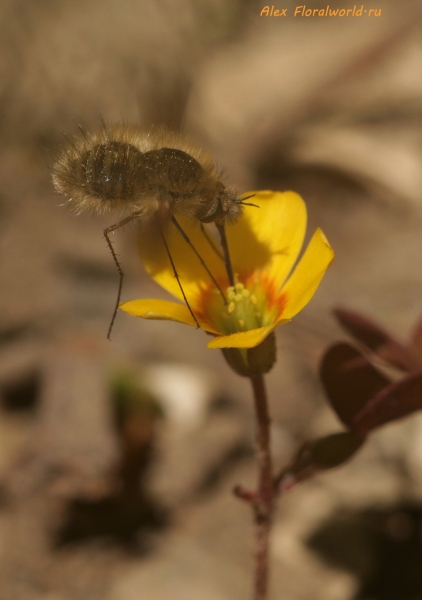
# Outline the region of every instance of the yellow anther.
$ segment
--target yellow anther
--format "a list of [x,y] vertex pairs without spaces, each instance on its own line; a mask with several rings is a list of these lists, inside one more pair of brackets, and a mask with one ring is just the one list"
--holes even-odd
[[228,307],[228,313],[230,313],[234,311],[235,306],[234,302],[231,302]]
[[243,289],[242,291],[242,295],[244,298],[248,298],[250,295],[250,291],[246,289]]
[[244,289],[244,285],[242,283],[238,283],[234,285],[236,286],[235,287],[236,291],[240,292],[241,291]]
[[234,300],[238,302],[241,300],[242,300],[242,294],[238,293],[236,295],[235,293]]

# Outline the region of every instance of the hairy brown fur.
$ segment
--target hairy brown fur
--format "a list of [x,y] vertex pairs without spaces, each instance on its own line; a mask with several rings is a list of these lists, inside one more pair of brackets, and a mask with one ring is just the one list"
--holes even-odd
[[103,121],[97,131],[89,133],[80,128],[79,133],[72,137],[66,137],[67,143],[53,168],[53,182],[57,191],[69,197],[69,201],[79,212],[87,209],[103,212],[114,209],[126,208],[141,218],[150,218],[156,215],[164,217],[175,214],[190,216],[202,222],[221,221],[235,222],[241,213],[241,205],[234,190],[225,187],[211,156],[202,150],[186,137],[163,128],[147,130],[129,124],[107,125]]

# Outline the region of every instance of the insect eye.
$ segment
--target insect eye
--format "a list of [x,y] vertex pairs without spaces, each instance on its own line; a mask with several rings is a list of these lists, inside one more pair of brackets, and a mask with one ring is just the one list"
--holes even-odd
[[204,223],[210,223],[215,221],[224,215],[223,208],[221,201],[218,198],[213,204],[211,208],[208,212],[204,217],[200,218],[200,221]]

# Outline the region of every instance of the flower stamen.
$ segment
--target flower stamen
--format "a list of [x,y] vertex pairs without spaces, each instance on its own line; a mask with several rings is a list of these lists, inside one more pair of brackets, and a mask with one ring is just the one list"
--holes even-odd
[[265,279],[260,278],[248,280],[244,283],[240,282],[226,288],[225,293],[228,300],[228,306],[222,306],[221,298],[212,293],[210,289],[204,290],[201,302],[203,318],[224,334],[229,334],[256,329],[271,323],[279,314],[284,302],[279,302],[278,294],[274,293],[273,284]]

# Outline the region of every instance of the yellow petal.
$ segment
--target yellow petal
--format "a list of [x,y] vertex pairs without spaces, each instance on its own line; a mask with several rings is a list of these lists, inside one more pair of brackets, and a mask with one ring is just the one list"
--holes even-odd
[[291,191],[284,192],[260,191],[247,201],[260,207],[248,206],[244,207],[244,215],[235,226],[227,226],[227,235],[234,271],[239,274],[241,279],[245,278],[258,271],[265,271],[266,277],[274,281],[276,288],[280,288],[291,271],[302,247],[306,229],[307,216],[305,203],[299,195]]
[[[191,307],[195,309],[200,293],[205,287],[214,286],[211,278],[193,251],[172,222],[167,222],[162,229],[184,291]],[[184,301],[180,288],[175,277],[174,272],[163,241],[158,224],[147,224],[147,226],[141,226],[139,237],[139,248],[141,259],[147,271],[155,281],[177,298]],[[181,218],[177,220],[212,274],[225,288],[228,284],[223,261],[218,256],[204,236],[198,223]]]
[[230,335],[217,337],[210,341],[207,346],[214,349],[219,348],[251,348],[258,345],[278,326],[289,321],[289,319],[281,319],[272,325],[243,332],[235,333]]
[[306,306],[316,291],[323,276],[326,270],[334,258],[334,253],[327,239],[321,230],[317,229],[312,238],[304,254],[289,279],[281,291],[281,295],[285,297],[286,304],[281,316],[282,319],[290,319]]
[[[185,306],[168,301],[156,299],[139,299],[122,303],[119,308],[131,315],[147,319],[158,320],[169,320],[197,327],[197,326],[188,308]],[[201,328],[212,333],[219,333],[199,318],[198,318]]]
[[[227,225],[227,236],[234,271],[244,280],[258,271],[265,270],[267,277],[273,280],[276,287],[280,287],[285,281],[295,262],[302,246],[306,228],[306,207],[300,196],[293,192],[285,192],[259,191],[248,201],[259,206],[244,206],[244,216],[234,225]],[[167,222],[162,228],[180,280],[190,305],[195,309],[202,290],[206,287],[215,287],[210,276],[193,251],[177,230],[173,223]],[[158,225],[148,224],[142,227],[139,237],[139,248],[142,262],[150,275],[164,288],[176,297],[183,301],[183,296],[174,274]],[[224,290],[228,284],[224,263],[212,248],[202,232],[198,223],[191,220],[179,218],[179,222],[211,273]]]

